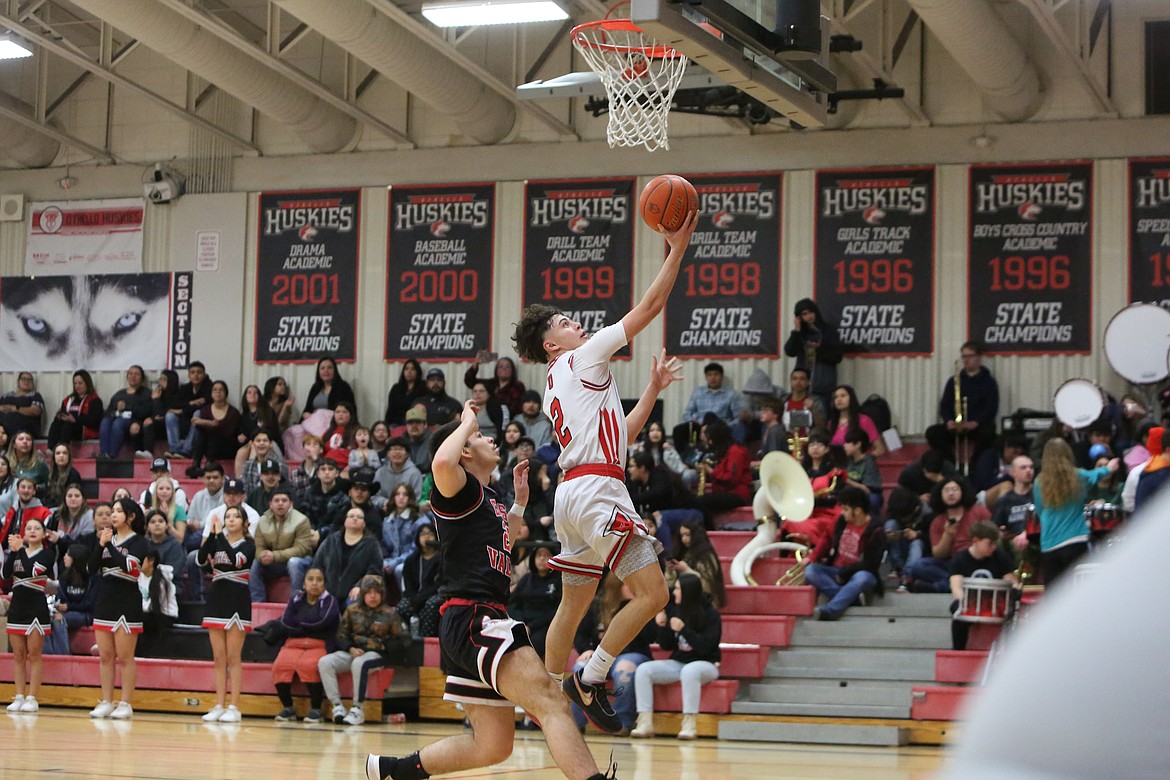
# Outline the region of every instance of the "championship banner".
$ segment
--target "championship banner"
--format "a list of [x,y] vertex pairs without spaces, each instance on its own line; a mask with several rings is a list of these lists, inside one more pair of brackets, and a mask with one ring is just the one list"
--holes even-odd
[[1091,347],[1092,225],[1092,162],[1063,162],[1013,165],[971,166],[969,176],[970,246],[968,264],[968,337],[984,344],[989,352],[1003,354],[1089,353]]
[[778,357],[780,343],[779,312],[781,173],[698,175],[686,177],[695,185],[700,201],[700,216],[673,291],[666,305],[665,346],[669,355],[700,358]]
[[1129,233],[1130,237],[1129,258],[1129,302],[1151,302],[1170,309],[1170,158],[1156,159],[1137,159],[1129,161]]
[[490,183],[391,187],[388,249],[385,359],[391,361],[412,358],[424,361],[471,360],[478,350],[491,348],[495,185]]
[[826,320],[837,324],[845,353],[854,355],[881,356],[921,356],[933,353],[934,211],[935,188],[933,167],[819,171],[817,175],[817,196],[814,297]]
[[123,371],[135,363],[147,370],[184,369],[190,360],[190,341],[192,276],[191,272],[62,276],[10,277],[0,278],[0,362],[7,370],[60,371]]
[[[597,180],[532,181],[526,184],[523,290],[521,304],[544,303],[561,308],[568,317],[581,323],[586,332],[592,333],[624,316],[633,305],[633,178]],[[617,357],[630,357],[632,348],[628,344],[616,353]]]
[[142,197],[97,200],[44,202],[31,203],[24,273],[29,276],[134,273],[142,272],[144,204]]
[[356,341],[360,216],[360,189],[289,192],[273,192],[260,194],[254,359],[256,363],[310,363],[327,354],[344,363],[356,359]]

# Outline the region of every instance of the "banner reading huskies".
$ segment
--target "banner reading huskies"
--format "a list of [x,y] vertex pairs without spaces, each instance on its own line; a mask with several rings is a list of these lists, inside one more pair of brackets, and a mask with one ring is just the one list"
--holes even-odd
[[255,362],[314,363],[323,355],[331,355],[339,361],[354,362],[356,355],[356,331],[360,210],[359,189],[262,193],[260,197],[256,306]]
[[1170,158],[1131,160],[1129,164],[1130,214],[1129,302],[1152,302],[1170,309]]
[[688,175],[700,198],[700,219],[683,261],[678,280],[666,305],[665,345],[669,354],[690,357],[779,357],[779,291],[781,180],[780,173]]
[[837,324],[845,353],[877,356],[930,354],[933,350],[934,171],[933,167],[823,171],[817,173],[817,197],[814,298],[827,320]]
[[[531,181],[526,186],[523,305],[546,303],[562,309],[570,318],[580,322],[587,332],[594,332],[624,316],[633,305],[633,211],[631,207],[634,179]],[[629,357],[632,351],[628,345],[615,354],[619,357]]]
[[491,343],[492,288],[494,253],[494,184],[486,183],[391,188],[388,253],[385,360],[402,360],[408,358],[429,361],[473,359],[479,349],[488,349]]
[[968,274],[968,337],[983,343],[991,353],[1010,354],[1085,353],[1091,348],[1092,165],[1089,161],[1011,165],[971,166],[969,192],[970,242]]

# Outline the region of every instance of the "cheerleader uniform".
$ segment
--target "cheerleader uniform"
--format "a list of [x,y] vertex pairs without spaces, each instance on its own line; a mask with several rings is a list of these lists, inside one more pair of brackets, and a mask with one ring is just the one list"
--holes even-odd
[[150,548],[146,539],[135,532],[120,541],[113,539],[107,544],[99,547],[100,554],[91,558],[90,565],[91,572],[101,574],[103,579],[93,618],[94,630],[114,632],[120,629],[133,634],[141,633],[143,629],[142,597],[137,583],[141,562]]
[[51,635],[51,618],[45,594],[45,586],[56,560],[55,546],[46,545],[34,554],[25,547],[9,554],[3,565],[3,577],[12,583],[12,597],[8,612],[7,634],[26,635],[36,633]]
[[249,587],[250,572],[255,556],[255,542],[246,536],[233,545],[222,532],[207,538],[200,549],[197,559],[198,564],[212,573],[212,582],[201,627],[226,629],[234,627],[247,631],[251,631],[251,599]]

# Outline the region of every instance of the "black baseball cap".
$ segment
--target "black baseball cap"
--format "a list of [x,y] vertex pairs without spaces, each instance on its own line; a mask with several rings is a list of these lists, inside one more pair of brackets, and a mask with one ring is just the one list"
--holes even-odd
[[239,493],[241,494],[246,492],[242,480],[235,478],[230,478],[225,480],[223,490],[226,493]]

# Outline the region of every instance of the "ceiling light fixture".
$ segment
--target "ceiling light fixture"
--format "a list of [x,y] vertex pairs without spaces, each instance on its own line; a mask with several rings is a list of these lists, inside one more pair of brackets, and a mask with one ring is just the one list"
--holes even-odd
[[22,40],[10,33],[6,33],[0,36],[0,60],[25,58],[33,56],[33,52]]
[[424,3],[421,12],[430,22],[440,27],[471,27],[485,25],[507,24],[565,20],[569,18],[567,12],[559,5],[551,0],[515,0],[499,2],[473,0],[472,2],[454,2]]

